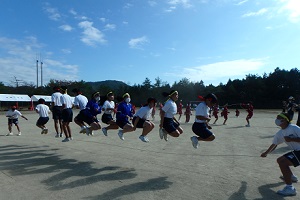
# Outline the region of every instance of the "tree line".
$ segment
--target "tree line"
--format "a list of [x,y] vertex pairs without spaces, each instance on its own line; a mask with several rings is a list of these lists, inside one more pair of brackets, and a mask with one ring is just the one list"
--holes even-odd
[[102,84],[94,84],[93,82],[57,80],[51,80],[46,85],[37,88],[32,84],[25,84],[14,86],[7,86],[0,82],[0,94],[28,94],[29,96],[36,95],[51,95],[53,92],[52,88],[57,85],[61,86],[64,85],[68,87],[69,94],[72,95],[70,91],[74,88],[79,88],[88,99],[94,91],[99,91],[103,96],[112,90],[115,94],[115,96],[121,96],[128,91],[132,98],[132,103],[138,106],[145,103],[148,97],[155,97],[160,103],[167,100],[162,96],[162,92],[168,92],[172,90],[177,90],[179,94],[179,99],[182,100],[184,106],[191,101],[197,101],[199,95],[204,96],[209,93],[215,93],[218,97],[220,106],[227,104],[245,103],[252,101],[255,108],[274,109],[282,108],[282,101],[287,99],[290,96],[295,97],[299,104],[300,96],[300,71],[296,68],[289,70],[277,68],[272,72],[261,76],[252,74],[247,75],[241,80],[237,79],[233,80],[229,79],[226,84],[220,83],[217,87],[211,84],[206,86],[202,80],[198,82],[192,82],[187,77],[175,82],[171,85],[157,77],[153,82],[147,77],[142,84],[135,84],[131,86],[123,83],[121,84],[113,84],[103,81]]

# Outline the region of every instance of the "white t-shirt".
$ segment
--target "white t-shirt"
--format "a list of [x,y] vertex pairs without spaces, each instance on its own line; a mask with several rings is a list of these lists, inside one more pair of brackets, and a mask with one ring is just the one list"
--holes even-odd
[[49,117],[50,110],[48,106],[44,104],[38,104],[36,107],[36,109],[38,112],[41,118],[42,117]]
[[88,102],[88,99],[83,95],[80,94],[76,96],[74,100],[74,105],[79,106],[80,111],[81,110],[85,109]]
[[22,116],[22,115],[18,110],[14,110],[14,111],[10,109],[10,110],[7,111],[6,116],[10,119],[18,119],[18,116]]
[[289,124],[289,126],[287,128],[279,130],[275,135],[273,139],[273,144],[278,145],[284,142],[288,145],[291,150],[294,150],[299,151],[300,149],[300,142],[286,142],[284,138],[286,136],[288,136],[292,138],[300,138],[300,127],[297,126],[293,124]]
[[168,118],[173,118],[174,116],[177,112],[177,106],[176,104],[173,100],[169,99],[165,104],[162,109],[165,113],[165,117]]
[[60,92],[56,92],[54,93],[53,93],[51,97],[51,101],[52,101],[54,105],[52,106],[62,106],[61,98],[62,94]]
[[197,116],[200,116],[209,117],[209,111],[210,109],[205,102],[201,102],[201,104],[200,102],[196,108],[195,118],[195,122],[200,123],[206,123],[206,120],[201,120],[197,119]]
[[145,106],[143,107],[142,107],[138,110],[134,116],[139,117],[142,119],[147,120],[150,118],[153,108],[148,107],[150,106]]
[[71,108],[73,107],[73,103],[71,97],[67,94],[63,94],[61,97],[61,103],[65,105],[64,109]]
[[104,103],[102,108],[103,108],[105,114],[110,114],[114,111],[112,110],[107,110],[105,109],[110,108],[114,109],[115,108],[115,104],[114,101],[110,101],[106,100]]

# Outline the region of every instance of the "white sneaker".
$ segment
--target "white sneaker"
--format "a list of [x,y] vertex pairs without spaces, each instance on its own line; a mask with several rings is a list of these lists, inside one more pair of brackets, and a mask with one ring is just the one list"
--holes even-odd
[[44,128],[44,134],[47,134],[48,133],[48,129],[46,128]]
[[91,131],[89,127],[84,128],[86,129],[86,134],[87,136],[91,135]]
[[70,137],[69,140],[73,140],[73,137]]
[[[294,183],[298,182],[298,180],[297,176],[296,176],[292,174],[291,178],[293,183],[294,181]],[[284,182],[285,180],[283,176],[282,176],[280,176],[280,180],[281,178]]]
[[21,132],[20,131],[17,135],[17,136],[21,136]]
[[68,138],[64,138],[66,139],[62,140],[62,142],[69,142],[71,140]]
[[190,138],[192,142],[193,147],[196,149],[197,149],[199,145],[198,138],[195,136],[194,136]]
[[86,132],[86,126],[82,126],[80,132],[78,133],[82,133],[85,134]]
[[296,189],[292,186],[286,186],[281,190],[277,191],[277,194],[285,196],[295,196],[297,194]]
[[62,137],[63,137],[63,134],[61,132],[59,136]]
[[[58,138],[61,136],[58,134],[57,133],[55,137]],[[42,130],[41,134],[43,134],[43,131],[45,130]]]
[[162,128],[163,133],[163,137],[165,141],[168,141],[168,136],[167,132],[163,129]]
[[10,133],[6,134],[6,136],[12,136],[14,134],[12,132],[8,132]]
[[160,139],[163,139],[164,135],[163,129],[161,128],[160,127],[159,132]]
[[148,141],[149,143],[149,138],[148,140],[147,136],[145,136],[141,135],[140,137],[139,135],[139,139],[142,141],[147,143]]
[[102,131],[105,136],[108,136],[107,131],[107,129],[106,128],[102,128]]
[[119,130],[118,133],[119,138],[122,140],[126,139],[124,138],[122,130]]

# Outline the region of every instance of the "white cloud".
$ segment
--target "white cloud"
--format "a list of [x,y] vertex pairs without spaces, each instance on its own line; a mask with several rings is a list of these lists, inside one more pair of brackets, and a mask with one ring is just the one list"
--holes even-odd
[[128,3],[127,2],[124,6],[125,9],[129,9],[129,8],[133,7],[133,4]]
[[71,54],[73,52],[69,49],[61,49],[61,52],[65,54]]
[[56,8],[51,7],[49,3],[46,3],[44,9],[48,15],[48,16],[51,20],[58,21],[61,19],[61,15]]
[[74,15],[77,15],[77,13],[74,9],[70,9],[69,12]]
[[242,16],[242,17],[246,17],[259,16],[265,14],[268,10],[265,8],[260,9],[259,11],[255,12],[249,12],[243,15]]
[[143,37],[130,39],[130,41],[128,43],[130,47],[130,48],[141,49],[142,49],[142,46],[148,43],[149,43],[149,41],[147,37],[145,36],[141,36]]
[[237,5],[238,5],[238,6],[243,4],[247,2],[248,2],[248,0],[245,0],[241,1],[235,4]]
[[63,26],[59,26],[59,28],[65,31],[71,31],[74,29],[69,25],[61,25]]
[[300,1],[298,0],[281,0],[282,4],[283,2],[284,4],[281,10],[289,12],[288,13],[288,17],[291,22],[296,23],[300,22]]
[[128,21],[124,21],[122,22],[124,25],[128,25],[129,24]]
[[[18,79],[23,81],[27,83],[31,83],[36,84],[36,59],[40,60],[40,52],[43,52],[44,45],[40,44],[35,37],[28,37],[22,40],[19,40],[10,38],[0,37],[0,52],[3,52],[0,59],[0,69],[1,67],[0,79],[4,84],[8,84],[12,81],[14,76]],[[47,52],[41,54],[43,61],[43,67],[44,77],[43,75],[44,84],[48,83],[50,79],[67,80],[78,80],[78,66],[66,64],[58,60],[50,59],[51,54]],[[40,61],[39,66],[40,68]]]
[[192,7],[192,3],[191,5],[190,0],[169,0],[168,3],[169,4],[172,6],[181,6],[185,8],[189,8]]
[[157,2],[152,0],[149,0],[148,3],[151,7],[153,7],[157,5]]
[[102,18],[104,17],[98,19],[100,20],[100,21],[104,23],[106,22],[106,18]]
[[114,24],[106,24],[105,26],[105,30],[115,30],[116,29],[116,25]]
[[206,83],[210,84],[211,83],[215,83],[217,84],[223,81],[226,81],[231,78],[242,78],[246,75],[254,72],[264,67],[265,63],[265,59],[251,59],[247,60],[245,59],[236,60],[220,62],[204,65],[192,67],[179,67],[171,72],[165,73],[166,76],[172,76],[182,78],[187,78],[192,81],[198,81],[202,80]]
[[106,42],[106,41],[102,32],[93,26],[93,22],[85,21],[83,21],[78,24],[81,29],[82,27],[83,31],[81,39],[82,42],[89,46],[95,46],[98,44],[102,44]]

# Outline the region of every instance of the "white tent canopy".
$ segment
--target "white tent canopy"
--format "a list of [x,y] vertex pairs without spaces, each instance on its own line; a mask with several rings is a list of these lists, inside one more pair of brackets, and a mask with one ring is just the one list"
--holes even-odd
[[31,97],[32,101],[36,102],[41,98],[45,100],[45,102],[51,102],[51,96],[39,95],[34,95]]
[[7,101],[12,102],[12,101],[15,102],[30,102],[31,100],[31,99],[28,95],[16,94],[0,94],[0,101],[7,102]]
[[[41,98],[42,98],[46,101],[44,102],[52,102],[51,97],[52,96],[38,95],[34,95],[31,97],[32,101],[36,102]],[[72,101],[73,103],[75,98],[75,97],[71,97]]]

